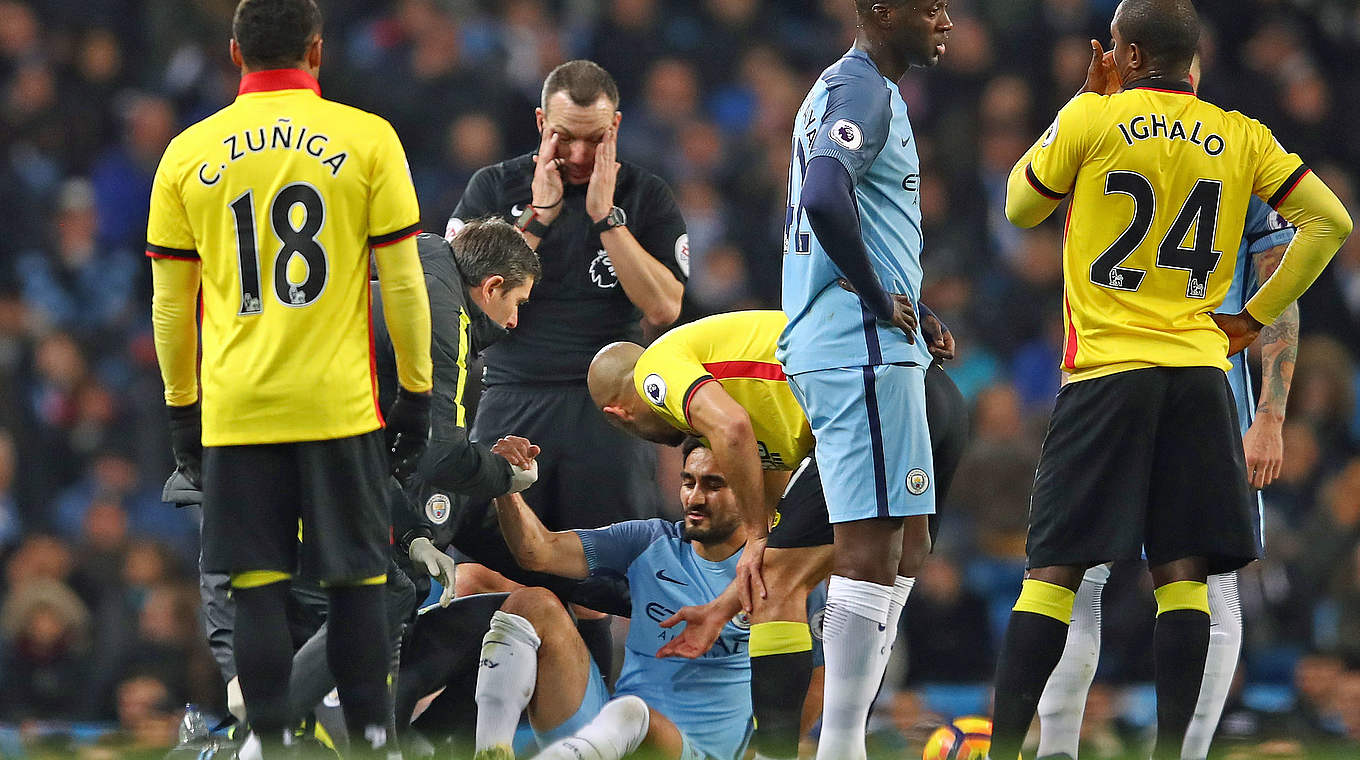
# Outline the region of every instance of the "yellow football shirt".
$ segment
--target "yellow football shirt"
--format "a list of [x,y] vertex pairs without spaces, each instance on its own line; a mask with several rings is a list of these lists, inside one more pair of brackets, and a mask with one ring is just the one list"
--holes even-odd
[[1308,171],[1299,157],[1284,150],[1264,125],[1239,113],[1228,112],[1197,98],[1188,84],[1157,79],[1108,96],[1085,93],[1070,101],[1016,169],[1036,192],[1055,200],[1071,194],[1063,249],[1065,345],[1062,366],[1077,381],[1149,366],[1213,366],[1227,369],[1227,339],[1210,317],[1229,289],[1250,195],[1255,194],[1277,208]]
[[[415,392],[430,389],[428,302],[412,238],[418,231],[419,211],[404,152],[392,127],[380,117],[321,98],[316,80],[304,71],[289,69],[246,74],[235,102],[176,136],[163,155],[153,183],[146,251],[150,257],[200,262],[202,310],[202,408],[204,445],[213,446],[320,440],[363,434],[380,427],[369,312],[370,249],[401,243],[401,261],[390,264],[378,255],[385,292],[389,275],[397,277],[406,301],[424,303],[424,347],[405,352],[403,384]],[[184,352],[184,335],[157,329],[168,404],[181,405],[195,400],[191,362],[175,362],[169,355]],[[412,307],[410,317],[419,327],[419,308]]]
[[646,349],[636,364],[634,380],[637,391],[667,423],[686,433],[698,436],[689,421],[689,404],[698,388],[715,381],[748,413],[755,435],[762,467],[767,470],[793,470],[811,452],[814,442],[811,429],[787,382],[782,366],[775,358],[776,343],[788,320],[782,311],[742,311],[708,317],[671,330]]

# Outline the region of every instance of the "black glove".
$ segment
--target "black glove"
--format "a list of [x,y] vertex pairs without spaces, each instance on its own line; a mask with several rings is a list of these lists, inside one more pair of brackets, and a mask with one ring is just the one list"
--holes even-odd
[[177,471],[183,474],[193,488],[201,488],[202,480],[202,455],[201,405],[198,401],[186,406],[168,406],[171,443]]
[[399,387],[396,399],[390,407],[386,416],[386,437],[393,474],[403,482],[413,473],[428,441],[430,425],[431,392],[415,393]]

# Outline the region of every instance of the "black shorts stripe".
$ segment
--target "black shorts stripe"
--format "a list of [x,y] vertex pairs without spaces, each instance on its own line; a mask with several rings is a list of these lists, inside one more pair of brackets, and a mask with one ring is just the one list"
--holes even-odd
[[181,249],[147,243],[146,248],[147,255],[154,258],[168,258],[188,260],[199,260],[200,257],[197,251],[192,249]]
[[1279,206],[1302,179],[1310,170],[1305,164],[1301,164],[1280,186],[1267,202],[1274,210]]
[[371,236],[368,241],[371,248],[383,247],[397,242],[420,232],[420,223],[418,222],[403,228],[392,232],[377,236]]
[[1025,170],[1027,180],[1036,191],[1048,198],[1052,200],[1060,200],[1064,198],[1066,194],[1050,189],[1038,179],[1032,168],[1032,164],[1027,164]]

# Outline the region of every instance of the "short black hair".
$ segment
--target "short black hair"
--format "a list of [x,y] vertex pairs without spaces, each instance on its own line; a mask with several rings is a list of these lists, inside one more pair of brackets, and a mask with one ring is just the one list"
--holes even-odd
[[683,441],[681,445],[682,455],[682,465],[687,462],[688,458],[696,449],[703,448],[707,449],[708,447],[701,439],[691,436],[687,436]]
[[450,241],[454,257],[461,273],[468,284],[478,286],[488,277],[501,276],[507,289],[518,287],[530,278],[537,280],[541,275],[541,264],[537,255],[514,226],[498,217],[490,217],[467,222]]
[[897,7],[907,3],[910,0],[855,0],[856,13],[862,17],[869,15],[872,11],[873,5],[881,3],[888,5],[891,7]]
[[1117,24],[1121,35],[1128,44],[1137,44],[1148,61],[1149,67],[1175,73],[1188,68],[1198,48],[1200,29],[1198,15],[1190,0],[1122,0],[1116,11]]
[[618,109],[620,99],[618,87],[613,77],[602,67],[593,61],[578,59],[561,64],[553,69],[545,79],[541,97],[541,104],[545,109],[551,96],[559,92],[565,92],[573,103],[579,106],[589,106],[594,104],[602,94]]
[[243,60],[253,69],[271,69],[295,67],[305,58],[309,44],[322,32],[322,16],[315,0],[241,0],[235,11],[232,26],[232,34],[240,49]]

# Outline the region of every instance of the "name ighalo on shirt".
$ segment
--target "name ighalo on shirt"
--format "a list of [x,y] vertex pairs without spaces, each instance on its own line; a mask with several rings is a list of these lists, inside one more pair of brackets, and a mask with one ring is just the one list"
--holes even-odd
[[1169,140],[1182,140],[1201,147],[1208,156],[1215,157],[1221,154],[1225,147],[1224,137],[1212,132],[1201,137],[1204,126],[1201,121],[1196,121],[1188,133],[1181,120],[1175,119],[1169,120],[1165,114],[1134,115],[1127,123],[1119,123],[1117,126],[1123,138],[1130,147],[1136,142],[1158,137]]

